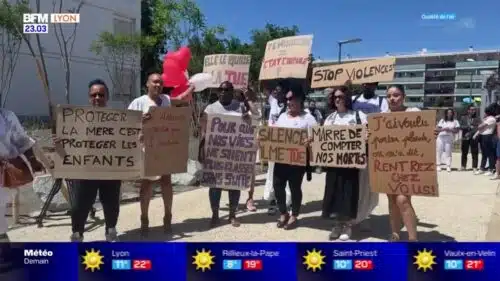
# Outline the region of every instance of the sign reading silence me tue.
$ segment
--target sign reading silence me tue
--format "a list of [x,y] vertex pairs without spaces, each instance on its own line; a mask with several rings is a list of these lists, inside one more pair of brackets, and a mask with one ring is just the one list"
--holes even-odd
[[348,81],[352,82],[353,84],[357,84],[392,81],[394,77],[395,69],[395,59],[393,56],[392,58],[388,58],[350,63],[341,64],[318,67],[314,67],[311,84],[311,88],[321,88],[338,86],[343,85]]

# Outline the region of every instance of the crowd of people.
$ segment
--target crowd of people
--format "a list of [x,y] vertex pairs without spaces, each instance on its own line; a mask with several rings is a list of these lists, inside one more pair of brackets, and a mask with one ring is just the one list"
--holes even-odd
[[[306,94],[301,87],[289,86],[282,84],[275,87],[268,96],[270,108],[268,126],[292,128],[310,128],[317,125],[336,125],[349,126],[367,124],[367,115],[374,113],[384,113],[420,110],[405,105],[405,91],[401,85],[389,86],[385,96],[375,95],[377,83],[363,84],[363,93],[354,95],[348,86],[325,89],[330,112],[324,117],[314,104],[306,108]],[[447,109],[444,116],[436,125],[437,170],[443,167],[450,172],[452,151],[456,133],[462,132],[462,153],[461,170],[467,169],[468,152],[472,154],[472,167],[475,174],[495,175],[494,179],[499,179],[500,143],[496,126],[500,110],[500,103],[486,107],[485,118],[481,119],[475,107],[470,105],[465,116],[457,118],[454,109]],[[333,221],[329,240],[350,240],[352,226],[366,220],[378,204],[378,194],[370,191],[368,169],[344,168],[322,168],[326,175],[321,217]],[[299,227],[299,219],[302,203],[302,187],[304,175],[311,173],[311,167],[269,162],[263,198],[269,202],[268,211],[269,215],[280,214],[275,226],[288,231]],[[111,242],[119,241],[116,228],[120,209],[120,181],[110,180],[84,180],[72,179],[74,198],[71,212],[72,230],[70,240],[76,242],[83,241],[85,223],[98,194],[102,204],[105,220],[105,240]],[[204,137],[207,115],[220,114],[239,116],[243,118],[263,118],[257,104],[257,94],[249,88],[237,94],[231,82],[225,81],[220,85],[218,99],[205,107],[202,122],[199,162],[204,163]],[[14,113],[5,109],[0,109],[0,157],[5,161],[24,155],[34,172],[44,169],[33,154],[34,140],[28,136]],[[162,189],[164,208],[163,228],[166,234],[172,232],[172,217],[173,191],[170,174],[140,180],[140,228],[142,237],[147,237],[149,232],[149,204],[153,194],[153,183],[158,182]],[[406,226],[409,241],[417,241],[417,218],[410,196],[390,194],[388,198],[391,231],[388,235],[390,241],[399,241],[401,226]],[[161,75],[156,73],[149,76],[146,84],[147,94],[132,101],[128,109],[143,112],[143,123],[152,118],[148,112],[152,106],[172,107],[172,98],[164,94]],[[90,81],[88,94],[90,106],[106,108],[110,91],[103,80]],[[210,227],[219,226],[219,212],[223,186],[217,186],[208,189],[208,197],[212,213]],[[9,188],[0,188],[0,242],[8,240],[7,232],[8,227],[5,217],[6,205],[10,197]],[[228,190],[229,202],[229,223],[237,228],[240,224],[236,216],[241,194],[240,190]],[[254,200],[254,185],[249,191],[245,206],[250,211],[256,211]],[[194,92],[194,87],[190,87],[180,98],[186,97]],[[54,135],[55,146],[61,141]],[[480,166],[478,160],[479,150],[482,154]],[[307,140],[304,145],[308,145],[311,140]]]

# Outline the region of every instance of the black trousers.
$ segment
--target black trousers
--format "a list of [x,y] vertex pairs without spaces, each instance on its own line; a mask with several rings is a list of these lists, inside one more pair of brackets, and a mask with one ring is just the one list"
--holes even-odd
[[286,199],[286,187],[288,182],[291,194],[291,201],[292,216],[299,216],[302,200],[302,192],[301,188],[303,179],[305,172],[305,167],[298,166],[278,163],[275,163],[273,174],[273,186],[278,207],[279,210],[282,215],[288,214],[287,210]]
[[[496,146],[494,142],[495,139],[493,134],[489,134],[491,135],[481,135],[480,138],[480,144],[482,155],[480,168],[484,171],[488,170],[493,171],[495,170],[496,158]],[[488,165],[487,167],[487,163],[488,161]]]
[[467,160],[469,151],[469,148],[471,153],[472,159],[472,168],[477,169],[478,167],[479,142],[479,140],[477,139],[463,139],[461,145],[461,167],[466,168],[467,164]]
[[106,234],[109,228],[115,228],[116,226],[119,215],[120,203],[120,193],[121,181],[113,180],[73,180],[73,194],[74,198],[71,215],[72,221],[72,229],[73,233],[78,233],[83,234],[87,218],[99,191],[99,196],[103,209],[106,227]]

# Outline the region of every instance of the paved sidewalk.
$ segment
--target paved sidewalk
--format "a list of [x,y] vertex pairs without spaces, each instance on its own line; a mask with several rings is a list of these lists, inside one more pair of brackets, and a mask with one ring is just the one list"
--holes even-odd
[[[214,229],[208,230],[210,212],[207,189],[199,189],[174,195],[174,236],[166,237],[161,231],[163,210],[161,198],[156,198],[151,202],[150,219],[152,230],[149,240],[154,241],[327,241],[330,228],[329,222],[320,218],[321,201],[324,189],[324,174],[314,174],[311,182],[305,181],[303,188],[304,194],[302,213],[299,228],[292,231],[278,230],[275,225],[277,217],[269,216],[264,202],[256,201],[262,205],[256,213],[244,212],[239,214],[242,224],[238,229],[226,224]],[[496,202],[500,202],[498,195],[498,181],[492,181],[484,175],[474,176],[471,171],[439,172],[440,198],[414,197],[413,201],[419,220],[418,230],[420,241],[485,241],[487,237],[491,240],[500,240],[488,226],[498,228],[500,224],[493,222],[498,216],[492,216]],[[8,233],[13,241],[67,241],[70,234],[70,219],[66,217],[48,220],[44,228],[38,229],[35,225],[12,230]],[[365,232],[358,230],[354,232],[353,239],[363,241],[385,241],[389,233],[387,202],[386,196],[381,194],[380,202],[369,222],[371,230]],[[119,224],[122,241],[138,241],[139,213],[139,203],[122,205]],[[104,229],[102,221],[89,221],[88,225],[89,231],[85,234],[86,241],[104,240]],[[255,198],[262,198],[264,175],[259,175]],[[227,218],[227,195],[223,194],[221,215],[223,219]],[[458,167],[459,154],[454,154],[454,167]],[[242,193],[241,203],[245,202],[248,194]],[[102,210],[97,215],[102,218]]]

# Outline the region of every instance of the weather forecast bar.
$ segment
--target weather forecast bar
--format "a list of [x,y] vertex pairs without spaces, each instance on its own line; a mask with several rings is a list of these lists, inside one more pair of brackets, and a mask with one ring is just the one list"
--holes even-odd
[[500,274],[499,244],[479,243],[279,243],[82,243],[78,244],[64,243],[27,243],[25,244],[9,244],[2,245],[2,251],[8,258],[0,261],[0,272],[1,280],[31,281],[60,280],[119,280],[123,281],[144,280],[219,280],[255,281],[278,280],[328,280],[371,281],[382,280],[387,281],[416,280],[464,281],[468,280],[497,281]]

